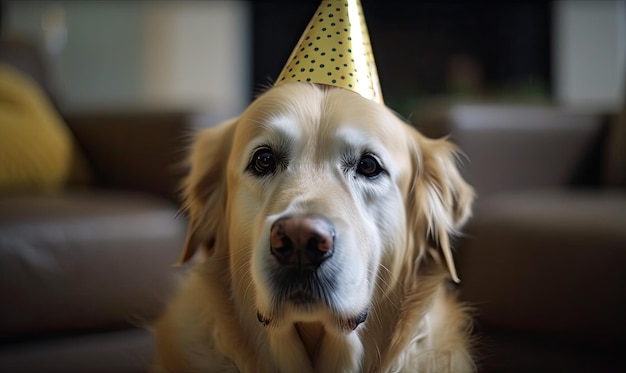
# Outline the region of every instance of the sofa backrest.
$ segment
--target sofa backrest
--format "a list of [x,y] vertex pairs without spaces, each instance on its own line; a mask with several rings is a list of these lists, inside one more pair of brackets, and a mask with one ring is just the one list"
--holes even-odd
[[602,149],[606,134],[606,116],[600,112],[589,109],[577,109],[538,105],[467,104],[450,106],[445,112],[443,123],[452,141],[459,145],[468,160],[464,168],[465,176],[478,192],[479,197],[507,190],[561,186],[583,186],[600,185],[603,156]]

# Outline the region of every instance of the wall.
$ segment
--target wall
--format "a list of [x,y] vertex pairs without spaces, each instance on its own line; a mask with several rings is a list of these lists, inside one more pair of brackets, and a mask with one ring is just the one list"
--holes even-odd
[[243,109],[249,101],[249,4],[239,1],[76,1],[10,1],[6,2],[7,18],[7,32],[25,36],[40,43],[47,53],[53,79],[63,106],[74,109],[101,107],[138,107],[187,108],[218,111],[220,117],[231,115]]
[[144,15],[144,52],[142,56],[145,76],[142,96],[153,104],[164,105],[177,101],[197,106],[209,105],[214,111],[237,112],[243,110],[251,97],[249,90],[250,70],[249,15],[248,4],[241,1],[185,1],[182,7],[179,2],[156,1],[150,4]]
[[612,108],[617,107],[624,102],[626,78],[626,0],[598,1],[575,1],[569,0],[554,2],[554,30],[553,69],[555,100],[565,104],[588,105]]

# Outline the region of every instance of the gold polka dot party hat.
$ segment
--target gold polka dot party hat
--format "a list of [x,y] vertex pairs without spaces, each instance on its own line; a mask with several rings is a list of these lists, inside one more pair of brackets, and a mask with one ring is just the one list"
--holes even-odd
[[343,88],[353,91],[370,100],[383,104],[383,99],[363,11],[359,0],[323,0],[304,32],[275,83],[275,86],[288,82],[309,82],[334,86]]

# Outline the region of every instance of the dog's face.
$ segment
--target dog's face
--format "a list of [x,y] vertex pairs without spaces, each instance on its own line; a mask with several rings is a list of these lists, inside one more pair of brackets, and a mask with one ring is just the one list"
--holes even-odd
[[405,260],[418,260],[429,240],[438,242],[449,260],[448,236],[468,215],[472,192],[457,173],[452,146],[448,142],[427,140],[384,107],[347,90],[300,83],[288,83],[270,90],[257,99],[239,118],[203,133],[197,143],[191,159],[192,168],[186,183],[186,206],[190,214],[190,231],[183,260],[192,256],[197,247],[204,246],[210,259],[215,258],[228,261],[228,280],[238,307],[267,326],[280,329],[301,322],[318,322],[327,330],[350,332],[364,321],[378,291],[389,284]]

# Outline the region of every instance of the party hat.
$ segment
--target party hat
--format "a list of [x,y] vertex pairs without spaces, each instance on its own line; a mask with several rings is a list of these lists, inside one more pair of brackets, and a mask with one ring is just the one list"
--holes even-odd
[[309,82],[334,86],[348,89],[376,102],[383,104],[383,99],[368,33],[361,5],[359,0],[323,0],[292,53],[277,80],[275,86],[288,82]]

